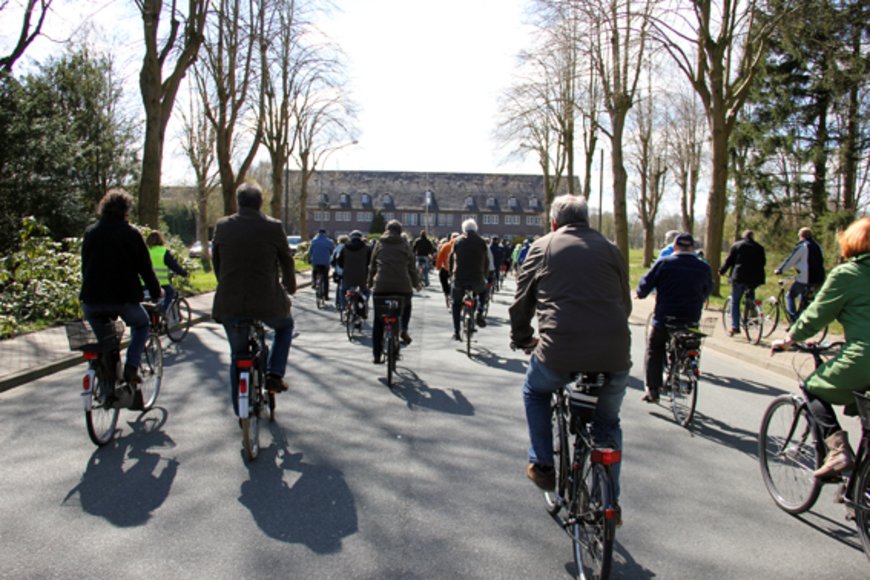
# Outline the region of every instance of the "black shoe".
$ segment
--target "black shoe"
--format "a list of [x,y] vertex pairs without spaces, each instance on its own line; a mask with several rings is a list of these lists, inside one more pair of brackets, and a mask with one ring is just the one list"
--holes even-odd
[[144,410],[144,400],[142,392],[140,389],[136,389],[133,395],[133,400],[129,407],[130,410],[139,411]]
[[482,315],[478,315],[476,318],[476,322],[477,326],[482,327],[480,328],[486,327],[487,324],[485,319]]
[[267,374],[265,382],[266,390],[277,393],[287,391],[289,387],[287,383],[283,381],[282,377],[272,374]]
[[138,373],[138,368],[128,364],[125,364],[124,369],[124,382],[130,385],[138,385],[142,383],[142,380]]
[[378,365],[383,364],[383,357],[382,355],[378,355],[373,357],[373,364]]
[[541,489],[545,491],[555,491],[555,471],[552,466],[543,466],[533,463],[527,465],[526,473],[527,477],[537,485]]
[[657,404],[659,401],[659,395],[658,391],[647,390],[643,396],[642,396],[641,400],[647,403],[653,404]]
[[401,343],[406,346],[411,344],[412,340],[411,336],[406,332],[408,331],[402,331],[400,335]]
[[459,333],[454,333],[452,337],[453,340],[456,341],[460,341],[460,343],[462,339]]

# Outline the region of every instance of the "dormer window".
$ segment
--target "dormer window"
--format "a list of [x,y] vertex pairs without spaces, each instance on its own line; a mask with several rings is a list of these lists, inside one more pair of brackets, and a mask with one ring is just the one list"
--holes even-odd
[[491,211],[499,211],[499,206],[495,196],[488,196],[486,202],[486,208]]
[[541,211],[544,209],[543,208],[540,201],[537,197],[532,197],[529,201],[529,206],[531,210],[537,211]]
[[329,199],[327,194],[323,193],[321,193],[319,197],[319,199],[318,204],[321,209],[324,209],[329,207]]
[[363,208],[368,209],[372,209],[372,200],[371,196],[367,193],[363,193],[361,197],[361,203]]
[[349,194],[345,193],[341,193],[339,201],[341,208],[345,209],[349,209],[351,206],[351,200]]
[[474,199],[473,196],[467,196],[464,201],[464,206],[466,210],[473,210],[476,208],[476,204]]
[[386,208],[391,209],[395,209],[395,205],[392,194],[386,193],[388,194],[384,194],[383,199],[383,207]]
[[521,211],[521,205],[518,199],[512,196],[508,201],[508,207],[510,211],[518,212]]
[[428,190],[424,194],[424,199],[423,208],[429,211],[433,211],[437,210],[437,204],[435,200],[434,193]]

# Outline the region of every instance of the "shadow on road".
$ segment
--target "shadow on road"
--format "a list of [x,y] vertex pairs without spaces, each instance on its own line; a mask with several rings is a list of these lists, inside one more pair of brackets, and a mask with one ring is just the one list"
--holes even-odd
[[159,406],[139,415],[135,421],[127,422],[132,430],[131,434],[119,438],[93,453],[78,485],[69,492],[62,503],[68,502],[72,496],[78,494],[81,507],[86,512],[102,518],[119,527],[134,527],[147,523],[154,511],[162,505],[168,496],[176,475],[179,463],[173,458],[165,458],[149,449],[160,447],[173,448],[176,444],[162,429],[167,417],[167,411]]
[[[354,498],[341,470],[328,466],[305,463],[303,453],[291,453],[283,428],[272,422],[270,426],[274,442],[268,447],[262,448],[256,460],[247,464],[250,479],[242,483],[238,501],[250,511],[257,525],[267,536],[283,542],[303,544],[319,555],[341,552],[342,539],[359,531]],[[264,575],[274,570],[262,570]]]
[[[507,358],[484,347],[476,346],[472,350],[472,355],[471,360],[489,367],[515,373],[525,374],[528,366],[528,358]],[[463,348],[461,352],[466,353]]]
[[[394,379],[392,391],[398,398],[406,401],[407,407],[412,410],[416,408],[424,408],[445,413],[468,416],[474,415],[475,411],[473,406],[459,389],[450,389],[451,393],[431,387],[412,370],[399,368]],[[386,385],[386,379],[381,377],[381,381]]]
[[736,390],[747,393],[768,396],[776,396],[787,393],[788,391],[757,382],[738,379],[731,377],[718,375],[704,371],[701,372],[701,380],[719,386]]

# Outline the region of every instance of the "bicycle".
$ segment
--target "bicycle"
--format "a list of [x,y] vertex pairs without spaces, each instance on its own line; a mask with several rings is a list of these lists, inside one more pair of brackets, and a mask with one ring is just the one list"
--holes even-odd
[[[158,334],[166,334],[169,339],[174,342],[180,342],[187,334],[191,325],[191,310],[188,300],[176,292],[165,311],[161,308],[157,309],[160,318],[156,322],[152,320],[152,325],[156,325]],[[150,296],[147,290],[145,290],[145,299],[150,301]]]
[[465,288],[462,301],[461,314],[462,327],[466,345],[466,353],[469,358],[471,357],[471,351],[472,335],[476,332],[475,323],[475,313],[477,306],[477,299],[475,293],[469,288]]
[[96,333],[86,321],[76,320],[64,323],[71,350],[82,351],[84,360],[88,362],[88,368],[82,379],[82,401],[87,431],[90,439],[96,446],[103,446],[111,440],[116,430],[120,408],[144,411],[150,410],[156,402],[162,384],[163,370],[163,352],[161,342],[154,326],[150,327],[140,364],[139,372],[142,381],[138,388],[123,381],[123,365],[120,354],[120,347],[126,325],[120,320],[107,320]]
[[362,330],[362,321],[365,317],[366,313],[366,303],[359,286],[355,286],[346,290],[345,297],[345,306],[342,312],[342,316],[346,329],[348,339],[352,341],[355,333]]
[[[750,294],[748,291],[744,293],[742,298],[744,303],[740,315],[740,321],[741,327],[748,341],[753,344],[758,344],[764,334],[764,328],[766,316],[762,306],[762,301],[754,299],[754,293]],[[722,323],[727,333],[731,331],[732,325],[732,297],[728,296],[725,301],[722,313]]]
[[429,278],[430,260],[428,256],[416,256],[416,262],[419,279],[424,286],[428,287],[430,283]]
[[[605,386],[607,378],[603,372],[579,373],[572,387],[568,385],[554,393],[552,401],[554,442],[554,463],[556,484],[554,492],[543,492],[548,514],[556,517],[571,539],[575,563],[581,578],[607,578],[610,571],[616,528],[621,519],[621,512],[617,503],[612,467],[621,462],[621,451],[611,446],[595,445],[591,431],[599,390]],[[564,509],[565,517],[557,516]]]
[[661,390],[662,395],[670,399],[672,413],[676,422],[682,426],[688,428],[693,418],[697,403],[700,349],[702,340],[706,335],[698,329],[684,323],[676,323],[666,322],[665,327],[668,333],[665,355],[665,365],[667,375]]
[[[812,473],[822,465],[825,452],[825,447],[820,430],[809,408],[804,393],[784,394],[775,398],[765,411],[759,431],[759,462],[763,480],[769,494],[780,509],[792,515],[798,515],[810,509],[818,499],[822,486],[828,483],[840,483],[843,501],[847,508],[847,519],[854,517],[865,553],[870,559],[870,398],[858,392],[853,393],[861,423],[862,435],[855,457],[855,464],[851,472],[823,480],[815,477]],[[794,344],[793,349],[811,354],[817,368],[822,362],[822,357],[845,343],[839,342],[821,345],[810,343]]]
[[[764,315],[765,323],[765,327],[769,329],[764,334],[765,339],[774,333],[777,327],[781,318],[789,324],[792,322],[786,309],[786,281],[790,280],[793,282],[796,276],[790,276],[783,279],[778,279],[779,290],[776,296],[769,297],[763,303],[762,308]],[[798,315],[813,301],[815,291],[811,286],[802,300],[798,308]],[[810,340],[817,343],[821,342],[826,338],[828,330],[828,324],[817,334]]]
[[247,337],[245,350],[237,354],[235,364],[238,374],[238,415],[243,434],[243,447],[248,461],[256,460],[260,447],[259,439],[260,419],[267,408],[270,421],[274,421],[275,405],[275,393],[265,390],[265,376],[268,357],[268,346],[265,339],[265,328],[262,322],[257,320],[245,320],[237,323],[236,328],[246,331]]
[[323,309],[326,304],[326,283],[327,281],[325,275],[319,270],[314,271],[314,278],[313,283],[315,291],[316,303],[317,309]]
[[375,313],[383,320],[382,342],[387,370],[387,387],[392,387],[397,361],[400,357],[400,319],[403,311],[404,297],[400,296],[377,296],[375,300]]

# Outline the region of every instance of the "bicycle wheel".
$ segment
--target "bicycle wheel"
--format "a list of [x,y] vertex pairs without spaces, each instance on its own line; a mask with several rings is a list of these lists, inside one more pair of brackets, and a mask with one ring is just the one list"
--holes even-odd
[[325,297],[322,276],[318,276],[315,281],[316,305],[317,309],[322,309],[325,305]]
[[611,565],[616,522],[614,518],[606,518],[606,510],[611,509],[615,502],[611,477],[605,466],[598,464],[590,464],[588,457],[584,463],[581,481],[576,482],[578,488],[573,500],[569,531],[573,542],[575,564],[580,577],[589,578],[608,578]]
[[352,308],[349,303],[348,306],[345,310],[344,319],[346,329],[346,333],[349,340],[353,340],[354,331],[356,323],[356,317],[353,313],[351,309]]
[[861,466],[855,475],[856,479],[853,488],[853,498],[854,506],[852,506],[855,511],[855,520],[865,553],[870,559],[870,462],[865,461]]
[[790,395],[781,395],[772,402],[764,414],[759,434],[759,459],[762,476],[768,492],[779,507],[790,514],[799,514],[809,509],[818,498],[822,484],[812,473],[821,464],[822,454],[805,406],[800,406],[796,399]]
[[742,315],[743,331],[748,341],[753,344],[758,344],[763,334],[763,330],[764,318],[761,306],[753,301],[746,301]]
[[570,447],[567,420],[566,416],[560,411],[557,401],[557,395],[553,395],[552,426],[554,438],[554,463],[556,487],[554,492],[545,491],[544,496],[547,512],[552,515],[558,513],[564,504],[564,500],[568,486],[568,475],[570,468]]
[[674,365],[668,375],[669,395],[671,399],[672,412],[676,422],[680,425],[688,428],[693,418],[697,401],[697,378],[694,373],[693,361],[684,358],[678,365]]
[[91,395],[92,399],[90,409],[85,412],[86,425],[88,434],[93,443],[98,446],[103,446],[111,440],[115,431],[119,414],[119,409],[106,404],[106,399],[113,386],[109,381],[95,377],[95,384],[92,388]]
[[463,327],[465,336],[466,348],[466,353],[469,358],[471,357],[471,349],[472,335],[474,332],[474,320],[473,311],[467,307],[463,305]]
[[390,327],[385,327],[383,339],[383,348],[386,354],[387,378],[387,383],[388,387],[392,387],[394,373],[396,361],[395,362],[396,353],[393,347],[393,331]]
[[191,322],[191,310],[188,302],[184,297],[179,297],[171,303],[166,315],[167,335],[173,342],[179,342],[187,335]]
[[261,382],[263,378],[261,373],[258,369],[255,373],[258,377],[259,384],[250,390],[250,395],[252,399],[248,417],[241,420],[243,435],[243,445],[246,457],[250,461],[255,460],[258,454],[260,446],[259,438],[260,428],[260,415],[263,404],[262,400],[263,396]]
[[162,344],[159,336],[154,332],[150,332],[148,337],[140,364],[140,374],[142,378],[142,382],[139,388],[142,391],[144,410],[148,410],[155,404],[161,388],[164,368],[163,361],[163,353]]
[[780,317],[780,304],[776,297],[770,297],[762,302],[762,310],[764,321],[764,330],[763,337],[766,338],[770,337],[777,328]]
[[732,299],[729,295],[726,299],[723,305],[722,316],[722,325],[726,332],[731,331],[731,319],[732,303]]

